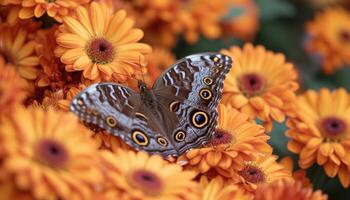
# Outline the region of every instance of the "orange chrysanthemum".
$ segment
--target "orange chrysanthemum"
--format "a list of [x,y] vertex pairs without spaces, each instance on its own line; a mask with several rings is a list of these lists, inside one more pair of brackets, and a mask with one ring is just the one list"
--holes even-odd
[[62,21],[62,17],[70,15],[74,9],[76,9],[79,5],[83,5],[88,3],[91,1],[89,0],[56,0],[52,1],[36,0],[23,0],[21,4],[22,8],[19,13],[19,17],[22,19],[28,19],[33,17],[37,17],[38,18],[42,16],[46,13],[49,17],[51,17],[60,22]]
[[293,181],[291,174],[284,166],[276,162],[278,156],[272,155],[267,155],[265,156],[260,156],[257,160],[253,161],[248,161],[244,162],[244,167],[242,170],[238,171],[234,174],[233,183],[239,185],[248,192],[254,192],[259,184],[268,183],[279,180]]
[[308,23],[307,23],[306,27],[308,35],[308,39],[306,42],[306,48],[309,53],[315,55],[320,58],[320,63],[322,64],[324,72],[327,74],[329,74],[342,67],[350,63],[350,11],[345,10],[344,8],[336,7],[331,7],[317,14],[314,20]]
[[[29,80],[32,80],[36,78],[38,73],[37,66],[39,63],[38,58],[35,54],[34,50],[35,42],[29,39],[29,34],[26,29],[21,26],[24,25],[20,23],[13,27],[0,27],[1,32],[0,37],[0,55],[4,58],[6,63],[13,65],[21,76],[22,77]],[[30,26],[30,24],[27,25]]]
[[253,39],[259,27],[259,12],[258,7],[255,2],[256,1],[250,0],[230,0],[230,3],[231,9],[235,9],[239,14],[230,18],[226,19],[224,17],[224,19],[221,23],[224,35],[232,36],[244,39],[245,40],[249,40]]
[[15,106],[20,104],[24,102],[23,101],[27,96],[28,90],[29,88],[27,82],[18,75],[13,66],[7,65],[6,65],[4,60],[0,55],[0,106],[1,114],[9,113],[13,110]]
[[254,200],[309,200],[326,200],[328,199],[327,195],[323,194],[320,190],[314,191],[310,188],[303,188],[301,183],[299,182],[291,182],[280,180],[281,181],[276,181],[268,184],[264,184],[260,185],[259,186],[255,194],[255,196]]
[[177,23],[175,27],[180,27],[181,32],[183,33],[185,38],[187,42],[191,43],[195,43],[199,38],[200,34],[202,34],[209,39],[213,39],[217,38],[221,35],[220,20],[223,15],[227,12],[228,1],[224,0],[220,1],[194,0],[190,0],[188,1],[179,1],[180,7],[177,14],[177,20],[173,23]]
[[263,46],[254,46],[248,43],[242,48],[234,46],[227,50],[222,50],[221,53],[226,54],[234,58],[234,66],[229,73],[225,81],[222,103],[232,106],[242,112],[249,114],[252,118],[257,117],[264,122],[268,132],[272,127],[272,121],[283,122],[286,116],[293,116],[295,111],[295,92],[299,86],[296,80],[298,76],[296,71],[291,63],[286,62],[284,54],[274,53],[265,49]]
[[73,86],[77,86],[80,82],[81,76],[81,72],[67,72],[63,63],[54,55],[54,51],[56,47],[56,43],[55,32],[57,30],[57,26],[54,26],[49,29],[43,30],[39,30],[36,35],[35,40],[36,43],[35,48],[36,53],[39,58],[39,64],[42,69],[40,72],[36,81],[36,86],[40,88],[43,87],[50,87],[51,90],[55,92],[58,90],[62,89],[64,90]]
[[175,63],[176,60],[174,54],[173,54],[168,50],[164,48],[153,48],[153,52],[146,57],[148,62],[147,69],[149,76],[150,79],[149,82],[152,83],[158,78],[160,74],[168,68]]
[[332,92],[328,89],[322,88],[319,93],[315,91],[310,90],[297,98],[297,103],[298,109],[297,116],[288,120],[287,125],[289,129],[285,134],[292,139],[288,142],[288,149],[295,153],[300,154],[299,164],[301,168],[308,168],[315,163],[324,167],[326,174],[331,177],[335,177],[338,173],[340,181],[344,187],[349,187],[350,183],[349,171],[346,167],[350,168],[350,100],[349,93],[344,89],[338,89]]
[[244,192],[234,185],[225,183],[223,178],[219,176],[218,176],[210,181],[209,181],[207,177],[203,176],[201,176],[199,183],[203,191],[202,194],[202,200],[250,200],[251,198],[247,195],[244,194]]
[[299,182],[303,185],[301,186],[307,188],[312,188],[312,185],[307,175],[305,170],[301,169],[294,171],[293,170],[294,166],[293,165],[293,161],[291,157],[288,156],[283,158],[278,162],[282,165],[292,173],[292,178],[293,176],[294,180]]
[[57,36],[58,47],[55,51],[56,54],[66,66],[66,71],[83,71],[83,77],[94,81],[102,79],[107,80],[126,80],[127,75],[135,74],[139,67],[144,64],[144,55],[151,52],[150,46],[138,42],[143,36],[143,32],[138,29],[132,29],[134,21],[126,17],[126,12],[122,10],[112,14],[105,4],[99,4],[93,1],[88,8],[80,7],[76,9],[76,14],[77,18],[67,17],[63,18],[63,24],[59,29]]
[[114,198],[129,200],[127,199],[140,200],[155,200],[172,199],[176,200],[189,199],[194,200],[200,198],[200,191],[198,185],[192,180],[195,176],[195,173],[188,171],[183,171],[179,165],[169,163],[164,160],[158,155],[149,156],[147,153],[141,151],[136,153],[132,151],[127,151],[119,149],[115,154],[106,151],[101,153],[101,163],[106,173],[107,181],[110,181],[113,187],[119,190],[123,194]]
[[71,113],[60,112],[51,110],[45,111],[39,108],[33,108],[25,109],[19,106],[11,115],[4,118],[0,126],[0,134],[4,139],[2,146],[3,146],[7,154],[3,162],[6,173],[12,176],[16,186],[22,190],[30,191],[36,199],[87,199],[92,192],[94,185],[102,182],[102,175],[97,166],[97,150],[96,145],[90,137],[89,131],[80,125],[77,118]]
[[259,154],[269,154],[273,151],[267,143],[269,136],[264,133],[264,128],[249,121],[248,116],[242,113],[240,113],[235,109],[221,105],[218,106],[219,115],[219,122],[218,127],[214,134],[212,139],[208,145],[202,148],[192,150],[186,153],[178,159],[178,163],[186,163],[189,167],[194,169],[200,173],[205,173],[212,169],[224,176],[230,177],[233,170],[242,170],[244,167],[244,161],[251,161],[257,159]]

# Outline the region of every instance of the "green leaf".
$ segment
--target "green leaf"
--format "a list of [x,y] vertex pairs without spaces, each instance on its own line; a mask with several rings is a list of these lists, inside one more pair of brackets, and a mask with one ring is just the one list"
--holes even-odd
[[222,19],[222,21],[229,21],[236,17],[240,16],[244,14],[245,14],[246,10],[245,7],[241,6],[231,6],[227,15],[225,15]]
[[267,21],[275,19],[281,17],[292,17],[296,15],[296,8],[289,2],[285,0],[256,0],[256,2],[260,9],[260,14],[262,22],[263,21]]

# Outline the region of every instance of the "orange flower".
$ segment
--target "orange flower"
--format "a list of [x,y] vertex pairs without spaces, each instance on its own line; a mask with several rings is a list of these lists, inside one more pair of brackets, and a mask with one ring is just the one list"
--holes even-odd
[[244,194],[242,190],[240,190],[237,186],[230,184],[225,183],[223,178],[219,176],[213,179],[209,182],[207,177],[203,176],[201,176],[199,183],[203,190],[202,198],[200,199],[205,200],[250,200],[249,196]]
[[12,112],[15,106],[21,104],[27,96],[28,90],[29,88],[27,82],[18,75],[13,66],[7,65],[6,65],[4,60],[0,55],[0,106],[1,114],[4,115],[4,113],[8,113]]
[[29,30],[33,24],[25,24],[19,23],[14,27],[8,27],[0,24],[1,35],[0,33],[0,55],[4,58],[5,62],[10,64],[14,66],[20,75],[22,77],[29,80],[34,80],[37,76],[38,72],[36,68],[38,64],[38,58],[35,54],[34,50],[35,42],[30,40],[28,31],[22,26],[27,25]]
[[144,54],[151,52],[150,46],[137,42],[143,37],[143,32],[138,29],[132,29],[134,21],[126,17],[126,12],[122,10],[114,14],[110,14],[108,9],[105,4],[99,4],[93,1],[88,8],[80,7],[76,9],[77,18],[67,17],[63,18],[63,24],[59,29],[57,36],[57,40],[58,46],[55,53],[66,66],[66,71],[83,71],[83,76],[88,79],[95,81],[104,80],[109,80],[126,81],[126,75],[135,74],[139,67],[144,64]]
[[350,167],[350,102],[349,93],[344,89],[338,89],[332,92],[324,87],[319,93],[315,91],[310,90],[297,98],[298,111],[296,118],[290,118],[287,122],[288,130],[285,134],[292,139],[288,142],[288,149],[295,153],[300,154],[299,164],[301,168],[306,169],[313,165],[315,162],[319,165],[323,166],[326,173],[329,177],[334,177],[338,174],[341,182],[344,187],[350,186],[350,177],[345,175],[347,170],[342,165]]
[[242,170],[244,167],[244,161],[251,161],[257,159],[260,154],[270,154],[272,150],[266,141],[270,138],[264,132],[264,128],[251,122],[250,122],[247,115],[240,113],[235,109],[221,105],[218,106],[219,115],[219,122],[217,130],[214,132],[212,140],[207,146],[197,149],[193,149],[186,153],[178,159],[178,163],[184,163],[188,165],[188,167],[195,169],[198,173],[205,173],[212,169],[216,171],[221,175],[226,177],[230,177],[233,170]]
[[89,136],[89,131],[80,125],[77,118],[73,114],[64,112],[54,111],[50,109],[46,112],[39,108],[35,108],[25,109],[19,106],[10,116],[6,116],[0,125],[0,136],[4,138],[2,145],[7,153],[7,156],[3,162],[6,173],[12,176],[16,186],[22,190],[30,191],[36,199],[87,199],[92,192],[94,185],[102,182],[102,175],[97,167],[97,151],[95,143]]
[[181,32],[184,34],[186,41],[190,43],[194,43],[198,40],[201,33],[206,37],[210,39],[218,38],[221,34],[220,21],[221,17],[226,13],[228,5],[228,1],[218,1],[196,0],[190,0],[188,1],[179,1],[180,5],[180,9],[178,10],[177,19],[174,23],[176,27],[180,27]]
[[242,49],[236,46],[231,47],[229,50],[222,50],[221,53],[226,54],[234,58],[234,66],[229,73],[225,81],[224,88],[224,93],[222,99],[222,104],[230,105],[242,112],[249,114],[252,118],[257,117],[264,122],[268,133],[272,128],[272,121],[283,122],[286,116],[293,116],[295,112],[295,92],[298,88],[298,84],[296,80],[298,77],[297,73],[291,63],[287,63],[283,54],[270,52],[262,46],[254,46],[248,42]]
[[252,40],[258,30],[259,26],[259,12],[258,7],[255,2],[256,1],[250,0],[231,0],[231,9],[237,10],[234,12],[239,12],[239,14],[228,19],[224,18],[224,19],[221,23],[222,28],[225,35],[232,36],[244,39],[245,40]]
[[350,64],[350,12],[340,7],[332,7],[318,13],[313,21],[307,23],[306,26],[308,36],[308,40],[306,42],[306,50],[311,54],[320,57],[320,63],[322,64],[324,72],[327,74],[333,73],[337,69],[342,67],[347,64]]
[[283,158],[279,161],[279,164],[283,165],[285,168],[289,170],[293,177],[295,181],[297,181],[301,183],[303,188],[312,188],[312,185],[310,181],[307,176],[306,171],[301,169],[299,170],[293,171],[293,161],[291,157],[288,156]]
[[248,192],[254,192],[257,188],[258,184],[269,183],[275,181],[284,179],[288,181],[292,181],[291,173],[282,165],[281,165],[276,162],[278,156],[272,155],[268,155],[266,156],[260,156],[257,160],[253,161],[244,162],[244,168],[236,173],[234,174],[233,183],[239,185]]
[[121,192],[124,195],[113,197],[117,198],[139,200],[153,200],[172,199],[176,200],[189,199],[195,200],[200,198],[200,191],[198,185],[192,180],[195,176],[195,173],[188,171],[183,171],[181,167],[175,164],[171,164],[162,159],[159,155],[150,156],[146,153],[141,151],[136,153],[132,151],[127,151],[119,149],[115,154],[105,151],[101,153],[101,166],[105,169],[106,181],[110,181],[113,187]]
[[32,17],[36,17],[38,18],[42,16],[46,13],[48,16],[53,18],[59,22],[63,21],[62,20],[62,17],[70,15],[74,9],[75,9],[80,5],[86,4],[90,2],[90,0],[56,0],[52,1],[34,0],[23,0],[21,4],[22,8],[19,13],[19,17],[22,19],[28,19]]
[[50,86],[51,91],[56,91],[60,89],[64,89],[69,88],[73,86],[77,86],[80,82],[81,76],[81,72],[67,72],[63,63],[54,54],[54,50],[57,44],[56,45],[55,31],[57,31],[57,26],[54,26],[49,29],[43,30],[39,30],[36,35],[35,40],[36,43],[35,50],[39,58],[39,63],[43,71],[40,72],[36,81],[36,86],[41,88],[42,87],[46,87]]
[[294,182],[296,183],[284,181],[277,181],[268,184],[264,184],[260,185],[259,186],[255,194],[255,196],[254,200],[293,200],[326,200],[328,199],[327,195],[323,194],[320,190],[314,191],[310,188],[304,188],[300,182]]

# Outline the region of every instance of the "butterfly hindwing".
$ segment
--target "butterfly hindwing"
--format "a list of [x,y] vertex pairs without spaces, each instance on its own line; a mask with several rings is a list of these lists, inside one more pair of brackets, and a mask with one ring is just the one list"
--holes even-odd
[[151,153],[159,153],[169,155],[176,154],[176,152],[169,142],[165,139],[150,126],[146,116],[141,110],[142,106],[139,93],[136,92],[131,89],[115,83],[101,83],[91,85],[74,98],[70,107],[71,111],[78,115],[81,120],[85,123],[95,125],[107,131],[107,132],[120,137],[128,144],[139,150],[143,149]]

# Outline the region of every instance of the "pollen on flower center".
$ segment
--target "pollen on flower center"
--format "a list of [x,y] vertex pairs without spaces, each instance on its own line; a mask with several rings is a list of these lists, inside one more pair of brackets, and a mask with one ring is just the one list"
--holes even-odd
[[344,133],[346,132],[347,126],[346,122],[343,120],[339,118],[335,117],[328,117],[321,120],[321,129],[322,129],[325,136],[328,137],[332,138],[340,136]]
[[261,92],[264,87],[264,81],[262,77],[257,74],[253,73],[247,73],[249,74],[245,74],[240,77],[240,88],[242,91],[242,92],[248,96],[253,96],[257,95]]
[[50,139],[44,139],[40,141],[39,142],[37,146],[37,152],[39,160],[53,167],[62,168],[67,164],[68,156],[68,154],[64,146],[58,142],[54,140]]
[[255,166],[250,165],[246,165],[244,169],[238,172],[239,175],[243,177],[246,181],[253,183],[261,183],[265,181],[265,176],[262,170]]
[[130,183],[134,186],[146,193],[150,195],[157,195],[161,193],[163,188],[163,184],[160,178],[155,174],[149,171],[143,170],[136,170],[132,172],[130,176]]
[[230,133],[222,129],[216,129],[213,135],[212,136],[210,143],[211,145],[215,146],[223,144],[231,144],[235,139]]
[[92,62],[100,64],[106,64],[112,61],[113,61],[115,53],[114,50],[113,46],[110,42],[103,38],[95,38],[87,45],[86,50],[87,54],[92,61]]

